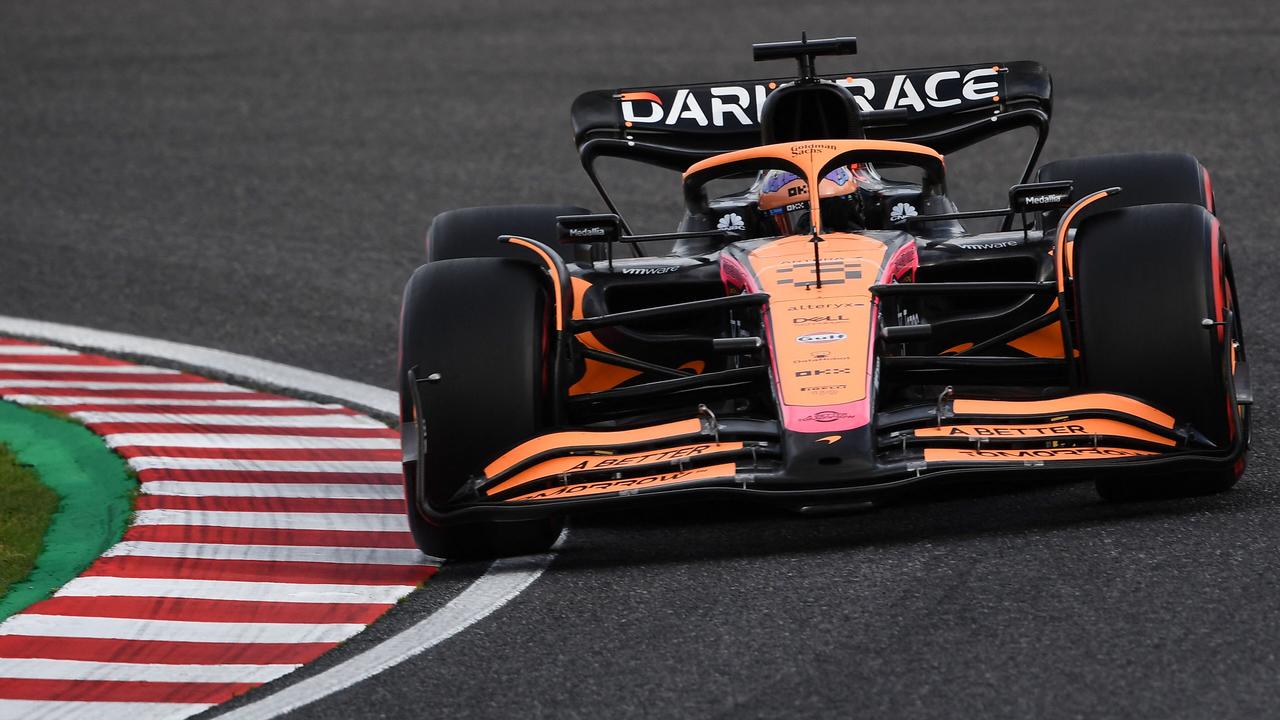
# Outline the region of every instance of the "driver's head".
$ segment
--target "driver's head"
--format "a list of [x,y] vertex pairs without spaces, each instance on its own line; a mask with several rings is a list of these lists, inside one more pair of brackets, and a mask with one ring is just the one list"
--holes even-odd
[[[805,178],[783,170],[766,171],[761,181],[759,197],[759,208],[767,220],[772,220],[781,235],[808,233],[812,231],[810,219],[810,195]],[[843,231],[861,229],[863,225],[861,199],[858,194],[858,183],[854,176],[860,166],[853,165],[848,167],[841,166],[827,174],[820,182],[819,193],[824,225],[831,230]]]

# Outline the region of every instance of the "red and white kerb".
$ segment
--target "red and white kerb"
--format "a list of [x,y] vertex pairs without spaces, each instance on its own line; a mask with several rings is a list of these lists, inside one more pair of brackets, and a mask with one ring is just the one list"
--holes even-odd
[[97,433],[136,470],[142,486],[134,518],[123,539],[55,595],[0,624],[0,718],[183,718],[291,671],[357,633],[430,576],[436,567],[413,546],[404,514],[398,434],[375,420],[343,407],[268,394],[169,369],[150,367],[44,345],[0,339],[0,397],[20,404],[53,408],[71,415]]

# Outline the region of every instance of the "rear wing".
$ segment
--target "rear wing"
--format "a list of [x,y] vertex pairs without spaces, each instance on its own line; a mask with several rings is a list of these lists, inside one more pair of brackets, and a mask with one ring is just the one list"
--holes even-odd
[[[1050,75],[1041,64],[1031,61],[1007,62],[818,76],[849,88],[859,106],[867,138],[916,142],[946,154],[1016,128],[1033,127],[1038,137],[1020,182],[1027,181],[1047,137],[1052,104]],[[584,168],[602,194],[593,163],[599,157],[623,158],[680,171],[709,156],[762,144],[759,121],[762,104],[771,92],[795,78],[779,77],[746,81],[587,91],[576,98],[570,110],[574,136]]]

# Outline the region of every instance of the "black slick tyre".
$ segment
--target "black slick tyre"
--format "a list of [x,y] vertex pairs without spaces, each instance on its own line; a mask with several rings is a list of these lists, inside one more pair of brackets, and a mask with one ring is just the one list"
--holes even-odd
[[[1115,392],[1130,395],[1157,406],[1193,428],[1219,448],[1229,447],[1244,429],[1237,426],[1232,382],[1224,356],[1235,336],[1234,330],[1203,327],[1202,320],[1219,316],[1230,293],[1222,263],[1222,242],[1215,218],[1199,205],[1162,204],[1125,208],[1089,217],[1079,225],[1074,245],[1074,286],[1083,390],[1091,392]],[[1202,495],[1224,491],[1234,485],[1243,469],[1243,463],[1147,477],[1123,474],[1098,478],[1097,490],[1107,500],[1135,500]]]
[[[467,479],[482,472],[484,465],[514,446],[547,428],[546,379],[549,375],[549,313],[543,273],[532,264],[502,257],[441,260],[419,267],[407,284],[402,305],[398,370],[402,423],[413,423],[415,414],[407,372],[416,367],[419,379],[438,373],[440,381],[421,387],[426,432],[425,451],[406,463],[404,479],[409,523],[417,545],[425,554],[450,559],[475,559],[543,552],[551,546],[563,528],[560,520],[485,521],[458,525],[439,525],[424,515],[420,497],[432,508],[445,508]],[[419,477],[424,482],[423,493],[418,492]]]
[[[426,250],[427,262],[464,258],[487,257],[508,257],[529,259],[528,251],[518,247],[499,243],[497,239],[499,235],[516,235],[536,240],[558,251],[567,262],[573,262],[579,250],[577,245],[560,243],[557,235],[556,216],[587,214],[591,212],[581,207],[562,205],[513,205],[454,209],[440,214],[433,219],[426,236]],[[590,246],[585,251],[590,255]]]
[[[1075,201],[1095,192],[1119,186],[1122,192],[1094,203],[1082,210],[1080,218],[1109,210],[1150,204],[1179,203],[1198,205],[1213,212],[1215,207],[1209,174],[1190,154],[1149,152],[1102,155],[1067,159],[1046,164],[1037,171],[1036,180],[1041,182],[1071,180],[1073,184],[1070,200]],[[1055,226],[1059,213],[1048,213],[1048,227]]]

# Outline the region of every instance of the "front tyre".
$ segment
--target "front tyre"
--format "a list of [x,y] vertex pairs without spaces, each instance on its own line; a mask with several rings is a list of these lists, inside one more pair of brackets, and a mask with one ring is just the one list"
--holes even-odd
[[427,262],[464,258],[497,257],[529,258],[527,251],[517,246],[499,243],[497,239],[499,235],[513,235],[525,237],[541,242],[559,253],[566,262],[573,262],[581,255],[591,257],[594,248],[602,256],[603,249],[591,244],[566,244],[559,241],[556,223],[557,216],[589,214],[589,210],[577,206],[559,205],[513,205],[464,208],[446,211],[436,216],[428,229],[425,246]]
[[[1190,204],[1165,204],[1123,208],[1089,217],[1079,225],[1074,245],[1075,287],[1083,386],[1089,391],[1126,393],[1157,406],[1193,428],[1219,448],[1228,448],[1247,435],[1247,413],[1237,408],[1232,374],[1237,353],[1243,359],[1243,337],[1234,308],[1226,247],[1217,220],[1205,208]],[[1236,464],[1150,477],[1120,475],[1098,479],[1097,490],[1104,499],[1125,501],[1204,495],[1225,491],[1237,482],[1244,469],[1243,458]],[[1203,320],[1231,317],[1237,322],[1228,327],[1204,327]]]
[[502,258],[472,258],[434,261],[417,269],[407,284],[402,305],[398,370],[402,423],[414,423],[415,411],[407,374],[414,367],[420,379],[437,373],[441,380],[423,389],[425,449],[404,465],[404,482],[409,524],[417,545],[425,554],[448,559],[476,559],[544,552],[554,543],[564,524],[559,520],[486,521],[457,525],[437,525],[423,511],[423,501],[432,508],[445,508],[467,479],[482,472],[484,465],[515,445],[547,430],[547,380],[550,375],[550,317],[543,273],[530,263]]
[[[1193,156],[1183,153],[1147,152],[1089,156],[1062,160],[1046,164],[1037,171],[1036,180],[1040,182],[1071,180],[1073,185],[1069,200],[1074,201],[1099,191],[1118,186],[1122,188],[1122,192],[1094,202],[1081,211],[1080,218],[1119,208],[1169,203],[1198,205],[1215,213],[1215,205],[1209,173]],[[1047,213],[1050,228],[1056,223],[1060,212]]]

